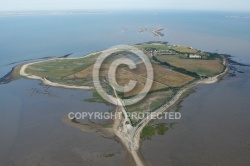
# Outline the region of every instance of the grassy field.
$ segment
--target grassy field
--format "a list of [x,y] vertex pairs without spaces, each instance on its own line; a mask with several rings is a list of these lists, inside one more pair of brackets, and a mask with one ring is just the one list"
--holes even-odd
[[67,76],[87,68],[95,62],[97,57],[100,55],[98,54],[84,58],[74,59],[57,59],[49,61],[46,61],[30,65],[26,70],[27,73],[35,75],[42,77],[46,77],[50,79],[55,81],[59,81],[63,80]]
[[149,49],[160,50],[169,50],[170,48],[168,45],[159,43],[154,43],[150,44],[146,44],[140,45],[136,45],[137,48],[142,49],[142,48],[144,49],[148,49],[151,50]]
[[178,87],[186,84],[193,80],[194,78],[190,76],[180,73],[176,72],[165,67],[157,64],[153,64],[154,73],[155,81],[166,84],[167,85],[173,87]]
[[217,75],[218,74],[222,71],[224,67],[221,63],[221,61],[219,58],[214,60],[210,60],[192,59],[183,59],[181,58],[177,55],[158,55],[157,57],[160,61],[167,62],[172,65],[178,67],[183,68],[190,71],[195,72],[200,75],[211,76]]
[[[165,104],[167,100],[171,98],[173,94],[173,92],[170,88],[170,90],[163,91],[152,93],[147,95],[144,99],[137,103],[129,106],[127,106],[127,111],[130,112],[135,112],[139,113],[142,112],[146,113],[149,112],[154,111],[160,107],[164,104]],[[141,120],[137,118],[139,117],[129,117],[132,123],[135,124],[139,122]]]
[[[194,78],[171,70],[163,66],[157,64],[153,64],[153,68],[154,76],[153,84],[151,88],[151,91],[153,91],[169,87],[178,87],[183,85],[193,80]],[[126,66],[120,66],[117,68],[116,75],[116,80],[119,85],[124,86],[129,83],[130,80],[133,80],[137,82],[137,84],[135,88],[129,92],[125,93],[124,96],[126,97],[135,95],[139,93],[144,87],[146,83],[147,79],[147,72],[145,66],[141,64],[138,64],[136,69],[131,70]],[[71,74],[64,78],[66,81],[66,79],[85,80],[85,82],[89,82],[91,86],[92,73],[93,69],[93,65],[90,66],[78,72]],[[101,68],[100,76],[103,77],[107,77],[110,66],[110,63],[104,63]]]
[[189,47],[183,46],[171,46],[170,48],[181,53],[197,53],[197,50]]

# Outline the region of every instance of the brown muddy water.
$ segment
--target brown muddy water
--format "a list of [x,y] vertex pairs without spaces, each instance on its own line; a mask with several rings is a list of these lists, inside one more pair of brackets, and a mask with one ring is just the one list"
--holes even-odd
[[[218,165],[235,166],[239,165],[244,166],[250,166],[250,107],[249,103],[250,95],[250,67],[241,67],[237,66],[238,70],[245,72],[243,73],[235,72],[236,76],[232,78],[232,71],[219,82],[211,85],[198,85],[195,93],[193,93],[182,102],[182,107],[179,111],[181,112],[182,116],[181,120],[175,120],[176,124],[173,129],[168,130],[162,137],[158,135],[151,138],[151,140],[143,140],[142,145],[141,152],[149,166],[157,165],[160,166],[196,166],[200,165],[205,166]],[[152,124],[163,123],[169,123],[169,120],[155,120]]]
[[[0,150],[0,157],[1,165],[8,166],[17,166],[40,165],[53,166],[104,165],[131,165],[133,162],[120,143],[113,139],[104,138],[97,134],[82,131],[76,128],[67,125],[62,122],[62,118],[70,112],[97,112],[102,111],[107,112],[113,109],[113,107],[98,103],[87,103],[82,100],[92,97],[92,91],[62,89],[40,85],[38,81],[22,79],[0,86],[1,99],[0,100]],[[250,92],[250,67],[236,67],[239,72],[231,70],[220,82],[209,85],[200,85],[196,87],[195,92],[183,100],[182,106],[179,110],[182,115],[181,120],[156,120],[150,124],[158,124],[167,123],[168,131],[163,135],[155,135],[149,140],[142,141],[141,154],[149,166],[154,165],[162,166],[203,165],[244,165],[248,166],[250,162],[250,134],[249,130],[250,122],[250,108],[249,104]],[[88,120],[83,120],[82,123],[88,123]],[[98,123],[104,123],[97,120]],[[172,128],[170,124],[174,124]]]
[[81,100],[92,97],[91,91],[72,90],[66,89],[56,88],[39,85],[39,81],[21,79],[4,85],[0,85],[0,91],[1,95],[0,104],[0,156],[1,166],[31,166],[36,165],[57,166],[104,165],[114,165],[119,162],[121,166],[125,164],[126,156],[126,152],[120,143],[112,139],[103,138],[99,135],[93,133],[83,132],[78,129],[68,126],[62,122],[62,118],[70,112],[84,112],[92,112],[101,110],[108,111],[113,108],[100,103],[86,103]]

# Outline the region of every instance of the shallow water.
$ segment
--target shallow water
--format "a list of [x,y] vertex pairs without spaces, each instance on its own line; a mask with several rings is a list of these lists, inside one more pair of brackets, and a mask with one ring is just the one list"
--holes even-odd
[[[143,143],[141,151],[149,165],[172,165],[176,166],[189,165],[191,166],[196,165],[238,165],[247,166],[250,162],[250,127],[250,107],[249,103],[250,93],[250,67],[238,67],[240,70],[246,72],[242,74],[238,73],[236,77],[225,76],[222,81],[211,85],[200,85],[196,87],[196,92],[192,94],[183,101],[180,111],[182,115],[181,120],[176,120],[176,124],[174,129],[169,131],[163,136],[155,136],[149,141],[143,141]],[[165,123],[169,120],[157,120],[153,123]]]
[[[40,165],[76,165],[111,165],[118,161],[122,161],[121,164],[125,163],[126,153],[121,144],[114,140],[105,138],[93,133],[87,133],[66,125],[62,122],[62,118],[72,111],[77,112],[89,111],[90,112],[101,110],[106,111],[112,109],[112,107],[97,103],[95,104],[81,101],[92,96],[91,91],[87,91],[63,89],[41,86],[38,81],[26,80],[23,79],[9,84],[0,86],[0,90],[1,98],[0,103],[1,107],[0,112],[0,131],[1,135],[0,148],[0,157],[1,165]],[[111,157],[107,157],[108,154],[115,154]]]

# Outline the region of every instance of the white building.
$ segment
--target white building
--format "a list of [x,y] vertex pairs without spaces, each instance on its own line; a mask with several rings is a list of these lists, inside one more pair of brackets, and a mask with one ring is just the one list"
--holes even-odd
[[189,58],[201,58],[201,56],[196,54],[193,54],[189,55]]

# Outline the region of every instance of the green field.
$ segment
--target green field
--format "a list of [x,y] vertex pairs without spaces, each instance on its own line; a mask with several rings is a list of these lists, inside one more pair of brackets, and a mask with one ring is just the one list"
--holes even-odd
[[137,48],[141,49],[144,48],[142,49],[155,50],[169,50],[170,48],[170,46],[163,44],[157,43],[153,43],[155,44],[150,44],[136,45]]
[[[72,74],[76,73],[85,69],[92,65],[94,62],[95,64],[96,58],[101,54],[97,54],[95,55],[89,56],[85,58],[71,59],[58,59],[46,61],[39,63],[33,64],[28,66],[26,70],[26,73],[31,74],[42,77],[44,77],[54,82],[63,83],[67,84],[67,81],[71,81],[64,79],[68,76]],[[75,81],[76,85],[79,85],[76,83],[78,80]]]
[[188,47],[184,46],[173,46],[170,48],[181,53],[197,53],[198,50]]
[[157,57],[160,61],[165,62],[167,62],[172,65],[178,67],[185,69],[189,71],[195,72],[200,75],[207,76],[213,76],[218,74],[222,72],[224,68],[224,66],[223,66],[220,58],[218,58],[214,60],[193,59],[184,59],[177,55],[158,55]]

